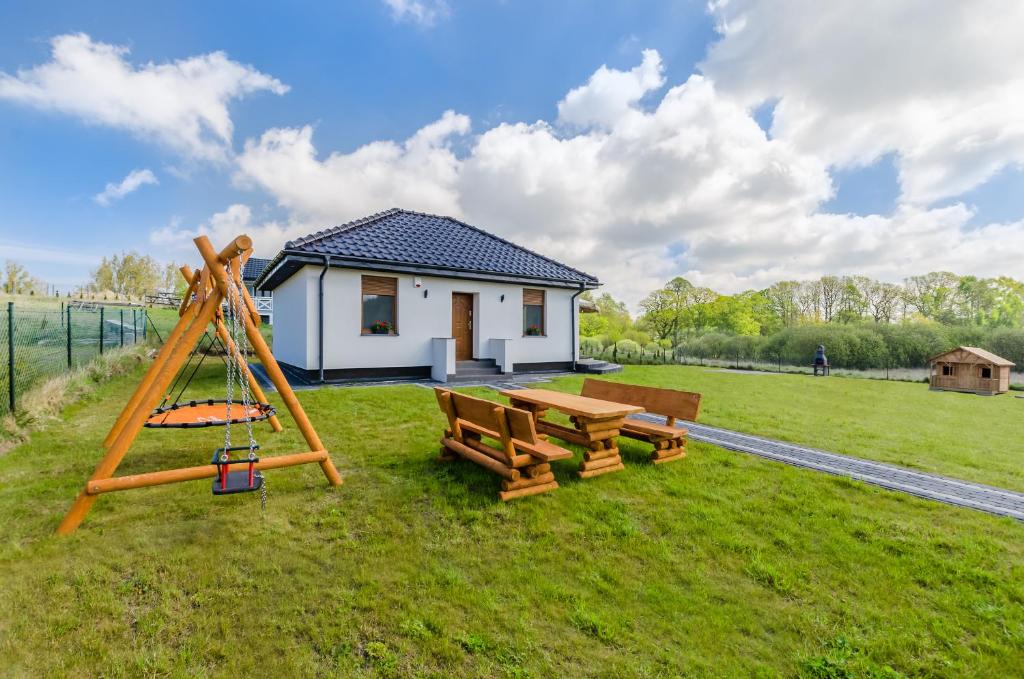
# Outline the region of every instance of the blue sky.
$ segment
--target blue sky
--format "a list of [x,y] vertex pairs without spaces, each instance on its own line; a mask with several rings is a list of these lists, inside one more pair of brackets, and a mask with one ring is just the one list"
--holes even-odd
[[[0,13],[0,258],[16,258],[42,279],[65,286],[83,281],[99,256],[132,248],[167,260],[191,261],[187,235],[240,227],[262,236],[267,256],[289,237],[394,205],[455,214],[588,270],[606,270],[609,290],[630,300],[677,273],[725,290],[760,286],[779,278],[859,271],[892,278],[911,268],[932,269],[943,261],[902,252],[889,261],[872,244],[881,231],[954,231],[981,264],[985,248],[1009,230],[1016,237],[1024,212],[1022,159],[1012,138],[1009,150],[962,157],[963,140],[1006,129],[1006,120],[987,120],[985,129],[967,129],[960,119],[890,121],[880,111],[928,99],[935,63],[908,64],[905,83],[873,84],[858,102],[857,54],[834,73],[846,91],[810,70],[788,67],[802,56],[795,47],[773,44],[786,8],[745,0],[720,8],[701,2],[575,2],[366,0],[348,3],[175,3],[157,7],[135,3],[3,3]],[[115,72],[87,68],[90,58],[107,47],[121,49],[111,63],[139,72],[223,51],[218,78],[263,78],[250,92],[217,94],[200,113],[227,111],[232,130],[207,151],[183,147],[173,127],[189,120],[161,121],[161,110],[112,87],[110,97],[85,105],[75,87],[104,92]],[[80,33],[87,45],[65,63],[76,83],[34,80],[33,71],[55,60],[53,40]],[[828,250],[812,262],[774,251],[775,234],[800,234]],[[95,197],[136,170],[149,170],[154,180],[101,204]],[[447,112],[454,113],[420,152],[406,142]],[[813,30],[872,30],[832,16],[837,28],[807,19]],[[178,101],[191,99],[188,78],[168,85]],[[1001,75],[975,74],[978,90]],[[823,53],[836,40],[821,35]],[[929,130],[911,144],[914,129]]]

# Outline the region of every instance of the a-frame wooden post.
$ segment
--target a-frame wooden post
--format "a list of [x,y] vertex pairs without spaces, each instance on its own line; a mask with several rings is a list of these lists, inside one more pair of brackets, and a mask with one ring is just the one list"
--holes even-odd
[[[204,259],[205,267],[192,278],[188,298],[195,292],[195,299],[186,299],[178,322],[105,440],[108,450],[59,526],[58,534],[72,533],[81,523],[100,493],[216,476],[218,471],[214,464],[114,478],[113,474],[194,346],[210,324],[216,324],[221,304],[226,298],[232,303],[240,288],[243,296],[242,305],[251,311],[239,315],[250,342],[309,446],[310,451],[262,459],[255,465],[258,470],[318,462],[331,485],[341,485],[342,479],[252,319],[251,312],[254,307],[235,270],[231,275],[236,285],[229,284],[229,274],[224,267],[234,259],[251,253],[252,241],[246,236],[239,236],[217,254],[207,238],[202,236],[193,240]],[[233,361],[238,349],[228,347]]]

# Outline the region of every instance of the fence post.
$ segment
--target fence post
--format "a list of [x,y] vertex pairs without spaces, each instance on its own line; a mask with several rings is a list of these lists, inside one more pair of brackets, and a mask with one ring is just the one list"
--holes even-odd
[[119,309],[120,319],[120,326],[119,324],[120,332],[120,346],[123,347],[124,345],[124,317],[123,308]]
[[104,317],[105,307],[101,306],[99,310],[99,352],[102,357],[104,350]]
[[71,309],[69,305],[66,310],[66,333],[67,355],[67,363],[69,371],[72,367],[72,343],[71,314]]
[[148,309],[143,311],[143,336],[144,344],[147,339],[147,329],[149,317],[148,316]]
[[133,308],[132,311],[133,329],[132,334],[132,344],[135,344],[137,341],[137,318],[136,309]]
[[14,328],[13,315],[14,301],[9,301],[7,305],[8,309],[8,320],[7,324],[8,336],[8,384],[10,412],[14,414],[15,408],[15,401],[16,397],[15,382],[14,339]]

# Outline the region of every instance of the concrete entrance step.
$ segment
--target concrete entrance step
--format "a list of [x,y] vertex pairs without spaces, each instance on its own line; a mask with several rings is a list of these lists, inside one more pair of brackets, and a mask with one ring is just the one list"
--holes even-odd
[[482,359],[478,360],[465,360],[456,362],[456,377],[472,377],[491,376],[501,374],[494,359]]
[[623,369],[621,365],[616,364],[601,360],[588,358],[577,361],[576,368],[576,372],[591,374],[608,374],[621,372]]

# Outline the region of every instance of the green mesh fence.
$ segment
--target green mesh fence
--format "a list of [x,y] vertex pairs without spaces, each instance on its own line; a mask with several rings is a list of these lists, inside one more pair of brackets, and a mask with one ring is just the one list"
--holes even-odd
[[148,327],[146,309],[84,305],[67,308],[19,308],[17,304],[9,303],[0,312],[0,414],[8,413],[17,408],[19,396],[43,379],[84,365],[95,359],[103,352],[151,340],[154,334]]

